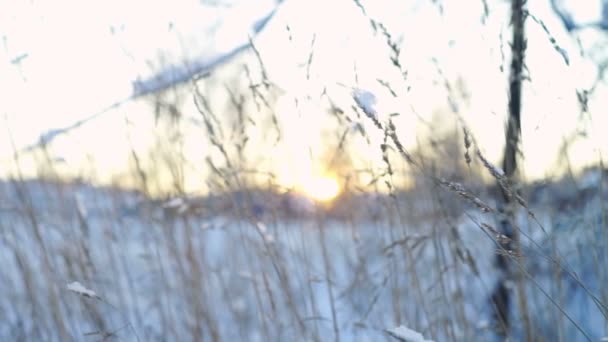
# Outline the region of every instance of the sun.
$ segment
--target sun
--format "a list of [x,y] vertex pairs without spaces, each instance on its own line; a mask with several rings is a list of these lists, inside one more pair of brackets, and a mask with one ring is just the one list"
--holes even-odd
[[328,175],[322,176],[313,176],[302,185],[302,190],[305,194],[305,195],[314,200],[320,202],[328,202],[336,198],[340,194],[341,190],[340,184],[336,178],[332,176]]

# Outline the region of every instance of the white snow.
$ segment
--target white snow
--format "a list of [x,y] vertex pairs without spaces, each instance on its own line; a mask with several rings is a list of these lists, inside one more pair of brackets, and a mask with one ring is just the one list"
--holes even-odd
[[431,340],[426,340],[422,334],[414,330],[408,328],[402,325],[395,328],[386,331],[393,337],[401,341],[406,342],[434,342]]
[[166,208],[178,208],[186,204],[186,203],[183,198],[179,197],[175,197],[163,203],[163,207]]
[[101,299],[100,298],[94,291],[87,288],[77,281],[67,284],[67,288],[68,290],[78,294],[85,297],[97,299]]
[[378,115],[376,109],[377,101],[377,97],[371,92],[366,90],[360,89],[353,89],[353,98],[359,107],[363,110],[365,114],[372,118],[377,119]]
[[[330,298],[327,292],[328,279],[335,292],[336,315],[343,340],[380,340],[388,335],[384,329],[348,328],[353,327],[385,327],[396,319],[394,291],[399,291],[399,319],[408,322],[408,326],[387,330],[404,341],[448,340],[439,324],[449,324],[461,340],[490,340],[488,296],[498,275],[493,264],[496,247],[472,220],[486,223],[490,218],[476,210],[468,211],[457,221],[458,239],[444,226],[434,220],[396,223],[393,219],[349,222],[311,219],[276,220],[265,218],[256,223],[229,217],[184,216],[177,219],[157,220],[152,213],[130,214],[122,208],[132,206],[139,195],[74,185],[64,189],[69,201],[75,191],[88,212],[84,218],[89,228],[85,235],[78,220],[78,212],[56,192],[55,185],[36,182],[20,184],[32,198],[33,209],[42,226],[40,231],[52,269],[52,275],[44,271],[39,242],[31,232],[31,223],[14,193],[14,186],[0,182],[1,223],[6,227],[0,240],[0,260],[4,266],[0,271],[0,290],[8,294],[0,300],[5,324],[0,327],[0,339],[13,340],[17,331],[27,334],[33,322],[22,323],[34,307],[38,315],[38,325],[54,327],[49,292],[55,279],[79,296],[106,300],[117,305],[119,311],[107,305],[99,305],[103,319],[111,327],[124,327],[127,316],[144,341],[170,333],[166,326],[174,327],[180,340],[192,339],[190,321],[197,305],[191,299],[200,296],[215,321],[222,340],[242,340],[239,331],[248,336],[259,334],[264,323],[268,323],[269,336],[254,341],[280,339],[298,321],[290,314],[294,309],[306,319],[317,321],[321,336],[332,336]],[[599,240],[601,204],[592,200],[580,215],[535,211],[541,221],[551,218],[551,243],[539,240],[540,245],[547,248],[556,245],[567,259],[569,266],[593,292],[601,286],[596,264],[605,261],[605,255],[597,253],[598,261],[591,255],[605,249]],[[596,340],[605,335],[603,318],[588,296],[564,273],[562,282],[564,295],[558,304]],[[539,333],[546,334],[554,330],[552,315],[557,309],[538,290],[534,282],[526,282],[538,305],[530,308]],[[551,262],[542,258],[526,258],[537,282],[548,292],[556,290],[555,271]],[[95,323],[76,306],[65,305],[64,318],[73,328]],[[470,252],[478,270],[478,276],[460,260],[454,247]],[[563,330],[571,340],[581,336],[572,325],[564,321]],[[457,263],[458,267],[436,268],[439,255]],[[530,230],[529,223],[525,214],[520,216],[522,229]],[[458,295],[459,300],[441,297],[445,293]],[[405,251],[411,251],[413,264],[409,266]],[[371,201],[382,206],[383,197],[373,197]],[[462,320],[453,318],[459,308],[463,310]],[[421,312],[419,304],[422,299],[429,316]],[[132,340],[132,333],[123,331],[124,340]],[[32,302],[30,289],[41,295]],[[283,291],[295,301],[291,304],[282,296]],[[192,265],[200,265],[199,274],[192,273]],[[80,331],[70,329],[69,333],[78,339]],[[204,292],[194,282],[204,280]],[[23,286],[23,275],[28,277],[28,286]],[[161,311],[169,325],[162,325]],[[259,316],[260,311],[269,312],[271,316]],[[201,225],[215,229],[192,229]],[[386,287],[394,282],[399,288]],[[401,271],[391,266],[396,262]],[[413,203],[421,202],[417,195]],[[422,293],[414,285],[418,282]]]

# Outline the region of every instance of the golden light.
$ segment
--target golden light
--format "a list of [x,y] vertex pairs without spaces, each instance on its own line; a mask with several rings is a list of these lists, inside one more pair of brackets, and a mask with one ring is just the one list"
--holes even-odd
[[336,198],[340,194],[341,190],[340,184],[336,178],[328,175],[322,176],[314,176],[312,177],[302,185],[302,190],[306,196],[316,201],[321,202],[328,202]]

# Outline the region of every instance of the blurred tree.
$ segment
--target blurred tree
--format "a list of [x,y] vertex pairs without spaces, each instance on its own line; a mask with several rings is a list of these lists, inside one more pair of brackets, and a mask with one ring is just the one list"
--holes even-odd
[[[521,118],[523,73],[525,66],[525,56],[527,45],[525,34],[525,0],[512,0],[511,15],[512,35],[511,50],[512,54],[510,68],[509,84],[508,119],[502,168],[511,185],[516,178],[518,149],[521,133]],[[514,273],[511,268],[510,263],[511,255],[507,253],[497,253],[496,258],[496,264],[502,275],[492,295],[492,302],[495,309],[495,319],[501,335],[507,336],[511,327],[509,316],[511,304],[511,292],[507,283],[513,279]],[[502,233],[507,237],[509,242],[501,246],[508,252],[514,252],[518,256],[519,246],[519,233],[513,226],[515,201],[511,189],[506,189],[502,184],[498,184],[502,190],[503,205],[501,211],[501,225]],[[517,281],[520,300],[519,304],[526,335],[526,341],[532,341],[531,329],[528,317],[523,285],[521,277],[517,277]]]

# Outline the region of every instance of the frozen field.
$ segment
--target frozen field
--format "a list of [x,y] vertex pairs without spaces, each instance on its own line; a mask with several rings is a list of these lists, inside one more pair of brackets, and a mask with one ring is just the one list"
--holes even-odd
[[[83,185],[60,185],[38,182],[15,183],[3,182],[0,191],[0,341],[103,341],[202,341],[370,341],[393,340],[384,330],[403,325],[421,332],[427,339],[467,341],[493,339],[489,297],[498,276],[493,265],[496,245],[480,226],[483,222],[495,227],[494,217],[470,208],[448,215],[439,204],[434,210],[437,215],[414,216],[416,195],[406,200],[384,198],[385,211],[377,219],[328,219],[323,212],[301,219],[278,218],[271,213],[252,215],[245,205],[220,213],[204,209],[196,215],[169,214],[161,203],[142,206],[142,199],[137,194]],[[606,187],[602,201],[596,183],[579,190],[571,190],[559,183],[535,190],[533,208],[546,233],[523,213],[519,219],[523,231],[534,241],[523,237],[523,264],[529,276],[525,280],[531,322],[540,340],[585,341],[582,329],[594,342],[607,335],[607,319],[591,296],[607,303],[608,236],[606,222]],[[521,331],[518,307],[513,305],[515,331]],[[76,281],[92,293],[74,288]]]

